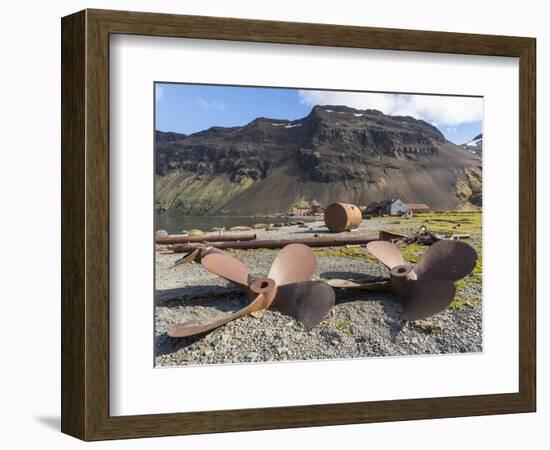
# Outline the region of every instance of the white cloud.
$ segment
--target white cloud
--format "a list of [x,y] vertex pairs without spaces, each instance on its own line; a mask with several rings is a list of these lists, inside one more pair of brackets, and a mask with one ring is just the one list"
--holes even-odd
[[455,127],[446,127],[446,129],[447,131],[453,133],[455,133],[459,130]]
[[299,90],[300,103],[312,106],[317,104],[322,105],[344,105],[359,109],[374,109],[379,110],[386,114],[410,116],[430,122],[451,126],[482,120],[483,112],[483,102],[482,98],[427,95],[414,95],[371,93],[358,93],[335,91],[321,91]]
[[211,100],[207,100],[202,98],[198,98],[198,101],[201,106],[205,109],[213,109],[218,111],[222,111],[225,110],[226,106],[224,103]]
[[161,86],[157,85],[155,87],[155,95],[156,101],[159,101],[162,97],[164,93],[163,89]]

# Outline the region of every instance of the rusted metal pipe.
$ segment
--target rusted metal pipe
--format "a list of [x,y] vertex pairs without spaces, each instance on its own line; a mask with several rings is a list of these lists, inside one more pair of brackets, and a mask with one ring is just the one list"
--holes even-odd
[[[286,245],[299,243],[307,245],[310,247],[325,247],[334,246],[357,245],[367,244],[372,241],[378,240],[377,237],[369,236],[355,236],[353,237],[327,238],[314,238],[292,239],[270,240],[239,241],[235,242],[216,242],[211,244],[211,246],[220,249],[276,249],[285,247]],[[175,244],[170,247],[175,252],[189,252],[201,247],[201,244],[191,243],[186,244]]]
[[155,242],[161,245],[188,243],[215,242],[244,241],[256,240],[256,234],[252,233],[229,233],[223,234],[212,234],[196,236],[182,235],[168,235],[167,237],[157,238]]

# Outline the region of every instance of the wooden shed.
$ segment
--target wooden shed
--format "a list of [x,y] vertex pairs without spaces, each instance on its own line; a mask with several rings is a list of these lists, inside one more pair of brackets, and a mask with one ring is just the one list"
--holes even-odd
[[404,205],[413,213],[417,213],[426,212],[430,211],[430,209],[426,204],[418,203],[408,203]]

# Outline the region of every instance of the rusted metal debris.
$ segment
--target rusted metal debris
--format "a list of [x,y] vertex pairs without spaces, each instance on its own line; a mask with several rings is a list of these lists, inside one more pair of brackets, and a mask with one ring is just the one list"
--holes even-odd
[[324,215],[324,220],[327,227],[330,231],[337,232],[349,231],[353,229],[358,228],[362,221],[362,212],[357,206],[345,203],[331,203],[326,209]]
[[396,233],[383,230],[379,232],[379,239],[385,241],[391,241],[393,242],[404,239],[408,236],[405,235]]
[[445,238],[444,236],[432,232],[425,226],[421,226],[418,230],[410,234],[404,239],[404,243],[408,245],[414,243],[422,245],[431,245]]
[[414,268],[405,262],[399,248],[393,243],[385,241],[377,241],[367,244],[367,248],[376,258],[390,269],[390,280],[367,284],[362,284],[349,280],[333,279],[327,283],[336,288],[348,288],[390,292],[403,300],[404,304],[401,316],[402,320],[417,320],[427,318],[445,309],[452,301],[456,292],[454,282],[468,275],[476,265],[477,257],[476,251],[466,243],[455,240],[439,240],[428,248]]
[[198,236],[192,236],[183,234],[179,235],[168,235],[164,237],[157,237],[155,243],[162,245],[166,245],[182,243],[220,242],[241,241],[250,241],[256,239],[256,233],[233,233],[228,233],[210,234]]
[[[220,249],[275,249],[282,248],[291,244],[303,244],[312,247],[342,246],[351,245],[362,245],[379,239],[371,236],[352,236],[348,237],[322,238],[287,239],[275,240],[260,240],[248,241],[226,242],[214,242],[209,246]],[[175,253],[190,252],[203,247],[204,245],[193,243],[187,244],[175,244],[170,247]]]
[[253,280],[246,267],[241,262],[222,250],[210,248],[197,249],[201,254],[201,264],[208,270],[235,284],[251,297],[251,302],[243,309],[213,320],[192,321],[173,326],[167,331],[170,337],[184,337],[204,333],[245,315],[264,309],[272,308],[292,317],[303,324],[306,329],[311,329],[328,316],[334,304],[335,296],[333,289],[324,281],[310,281],[317,267],[316,257],[311,248],[303,244],[292,244],[284,247],[275,258],[267,277]]
[[427,227],[423,225],[417,230],[407,235],[395,233],[387,231],[380,231],[380,240],[389,241],[398,245],[405,245],[416,244],[429,246],[441,240],[458,240],[470,238],[470,234],[454,234],[447,236],[430,231]]

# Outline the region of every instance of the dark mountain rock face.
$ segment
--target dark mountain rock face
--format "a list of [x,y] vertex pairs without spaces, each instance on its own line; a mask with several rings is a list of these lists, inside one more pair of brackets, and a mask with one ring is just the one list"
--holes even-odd
[[481,154],[483,150],[483,137],[482,133],[476,136],[470,141],[464,144],[463,143],[463,147],[479,155],[481,155]]
[[481,159],[463,148],[448,142],[436,127],[411,117],[389,116],[375,110],[359,110],[342,106],[315,106],[307,117],[293,121],[258,118],[243,127],[215,127],[191,135],[157,132],[155,145],[156,201],[158,209],[178,208],[194,214],[216,213],[239,214],[255,214],[285,212],[297,199],[316,200],[324,204],[336,201],[345,201],[363,205],[376,200],[398,196],[404,201],[425,203],[437,210],[454,208],[473,193],[472,178],[481,178]]
[[173,132],[165,132],[156,130],[155,133],[155,139],[156,143],[165,142],[172,142],[184,139],[187,136],[184,134]]

